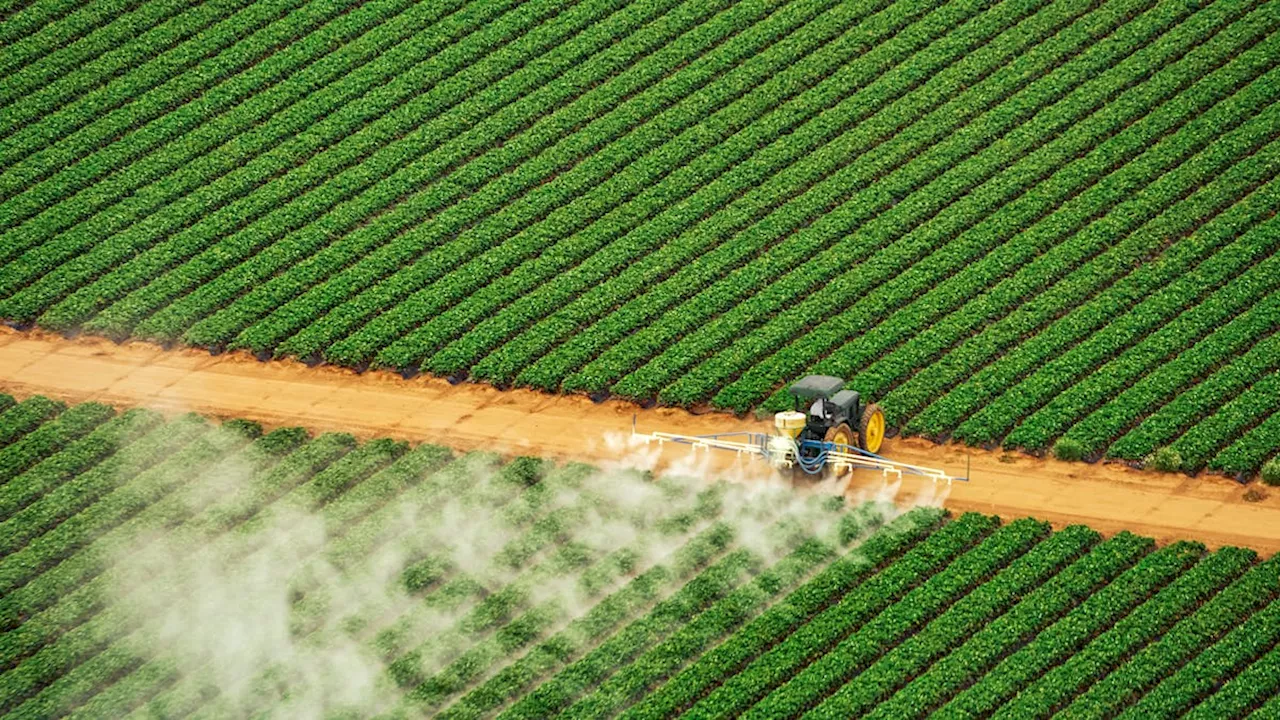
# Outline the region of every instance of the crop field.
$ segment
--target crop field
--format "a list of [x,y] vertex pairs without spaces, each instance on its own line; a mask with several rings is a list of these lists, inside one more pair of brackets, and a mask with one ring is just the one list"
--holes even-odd
[[280,429],[264,434],[256,424],[83,404],[67,407],[37,395],[18,403],[4,396],[0,426],[0,714],[7,718],[291,717],[598,718],[956,717],[1045,718],[1057,712],[1087,718],[1274,718],[1280,707],[1280,556],[1261,563],[1252,551],[1181,542],[1163,546],[1125,532],[1106,539],[1082,525],[1053,531],[1044,523],[918,508],[901,511],[883,497],[853,502],[779,487],[681,482],[678,478],[479,452],[459,455],[443,447]]
[[912,434],[1042,452],[1067,437],[1083,456],[1138,460],[1171,445],[1186,469],[1251,473],[1280,451],[1280,223],[1274,216],[1280,199],[1280,10],[1274,2],[1165,0],[528,0],[205,0],[8,0],[0,22],[0,316],[10,323],[399,371],[740,412],[780,407],[784,384],[811,371],[840,376],[885,407],[890,426]]

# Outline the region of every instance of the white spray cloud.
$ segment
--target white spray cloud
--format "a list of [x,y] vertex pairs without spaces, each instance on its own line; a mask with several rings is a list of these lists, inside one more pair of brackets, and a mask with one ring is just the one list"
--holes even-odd
[[[485,460],[465,459],[448,484],[433,488],[431,478],[348,527],[329,527],[323,509],[312,513],[286,501],[277,502],[255,532],[229,533],[195,548],[159,530],[118,557],[116,603],[134,612],[156,654],[174,661],[186,680],[216,687],[221,709],[239,716],[274,710],[295,717],[321,717],[346,707],[368,715],[400,704],[404,691],[389,678],[388,662],[415,680],[429,678],[490,637],[495,627],[537,607],[557,608],[543,638],[563,629],[641,571],[669,562],[690,537],[718,521],[734,527],[736,544],[773,563],[795,546],[797,529],[831,543],[838,537],[840,517],[820,500],[846,492],[849,478],[836,478],[798,489],[763,463],[745,457],[728,466],[701,450],[664,465],[663,451],[614,434],[601,440],[606,457],[595,472],[580,478],[562,467],[542,480],[541,495],[524,494]],[[187,495],[194,508],[229,503],[255,486],[249,463],[223,463]],[[506,620],[472,630],[485,599],[513,585],[524,590]],[[900,483],[875,483],[850,493],[856,503],[875,502],[886,521],[896,515]],[[440,576],[411,592],[402,581],[407,567],[434,568]],[[333,550],[371,534],[381,540],[355,556]],[[483,680],[519,658],[520,654],[491,658],[476,680]],[[626,572],[604,573],[605,560],[626,554],[635,564]],[[946,494],[926,489],[908,505],[939,505]],[[720,513],[714,518],[695,516],[712,495]],[[670,518],[688,516],[683,532],[674,531]],[[585,573],[598,573],[605,585],[583,583]],[[572,547],[583,553],[582,566],[570,566]],[[709,492],[711,477],[730,481]],[[560,527],[548,524],[552,516],[563,518]]]

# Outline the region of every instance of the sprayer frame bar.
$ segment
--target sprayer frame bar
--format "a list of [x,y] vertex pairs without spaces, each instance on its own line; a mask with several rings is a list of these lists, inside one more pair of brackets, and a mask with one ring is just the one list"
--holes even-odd
[[[733,451],[737,453],[758,456],[770,462],[774,467],[787,468],[796,465],[809,474],[819,474],[827,463],[842,467],[878,470],[885,474],[925,476],[937,482],[968,481],[968,477],[953,476],[939,470],[894,461],[856,446],[813,440],[795,441],[785,436],[741,431],[706,435],[686,435],[662,432],[636,433],[634,417],[632,435],[646,442],[672,442],[691,445],[695,450],[701,448]],[[780,438],[789,441],[780,454],[774,446]],[[818,451],[816,456],[807,458],[801,453],[801,449]]]

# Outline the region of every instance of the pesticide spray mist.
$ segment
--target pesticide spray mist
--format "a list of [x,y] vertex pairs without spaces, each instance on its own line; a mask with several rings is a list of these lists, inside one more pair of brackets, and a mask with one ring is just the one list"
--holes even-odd
[[[262,474],[233,456],[184,483],[180,501],[190,503],[190,519],[177,527],[152,529],[118,552],[111,573],[111,609],[129,618],[131,647],[178,678],[158,701],[198,698],[221,714],[326,717],[343,710],[360,717],[407,707],[415,716],[443,707],[557,632],[586,647],[600,638],[574,637],[575,621],[641,573],[664,566],[677,576],[690,542],[726,529],[732,538],[718,553],[745,548],[765,568],[789,554],[803,535],[837,546],[842,514],[833,510],[830,498],[847,493],[844,478],[797,490],[760,463],[745,459],[725,468],[700,451],[663,466],[660,451],[620,435],[599,441],[596,452],[607,460],[592,468],[528,461],[508,465],[489,453],[461,456],[417,479],[389,500],[369,501],[376,478],[366,478],[325,504],[308,504],[301,489],[274,500],[229,530],[214,533],[215,519],[262,493]],[[898,484],[885,482],[849,496],[849,505],[871,504],[885,523],[913,505],[940,505],[943,497],[930,494],[901,502]],[[493,650],[496,629],[516,620],[536,626],[535,638],[512,654]],[[456,688],[447,683],[464,661],[470,675]],[[678,589],[685,577],[670,584],[654,602]],[[418,706],[405,700],[417,689]]]

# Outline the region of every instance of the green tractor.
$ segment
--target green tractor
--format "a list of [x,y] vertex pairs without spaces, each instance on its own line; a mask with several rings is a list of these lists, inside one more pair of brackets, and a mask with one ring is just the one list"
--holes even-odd
[[775,424],[779,432],[795,439],[802,450],[816,446],[807,442],[855,446],[868,453],[879,453],[885,434],[885,417],[880,407],[873,403],[863,403],[858,392],[844,388],[845,381],[837,377],[821,375],[810,375],[791,385],[789,391],[793,398],[793,409],[775,414]]

